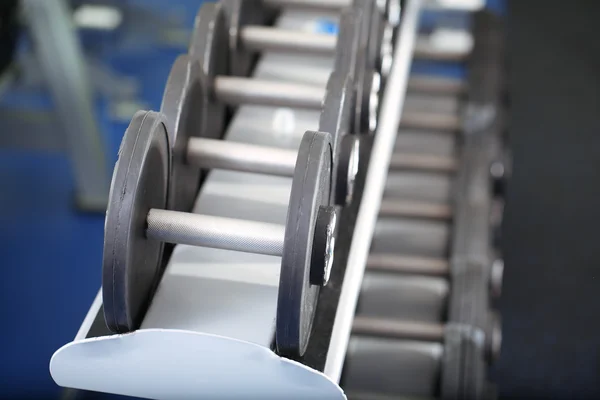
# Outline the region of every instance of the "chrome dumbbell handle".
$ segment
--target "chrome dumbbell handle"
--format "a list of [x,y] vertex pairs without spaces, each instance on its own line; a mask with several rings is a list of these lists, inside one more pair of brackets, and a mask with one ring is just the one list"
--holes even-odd
[[282,51],[292,53],[306,53],[334,55],[337,42],[337,36],[330,34],[305,32],[301,31],[269,27],[252,25],[244,27],[240,30],[240,39],[245,49],[256,51]]
[[[173,244],[180,244],[276,256],[282,256],[285,236],[285,226],[276,224],[174,211],[157,209],[151,209],[147,216],[146,238]],[[319,244],[314,250],[323,252],[324,257],[319,257],[323,262],[314,262],[311,272],[311,283],[317,285],[327,285],[334,257],[337,222],[337,216],[331,207],[320,207],[318,223],[324,225],[315,227],[315,243]]]
[[158,209],[151,209],[148,214],[146,235],[149,238],[169,243],[190,245],[277,256],[282,256],[285,226],[276,224],[205,215]]
[[277,176],[293,177],[297,158],[297,151],[267,146],[263,146],[219,140],[202,138],[191,138],[188,143],[187,152],[187,162],[201,168],[230,170],[235,171],[266,174]]

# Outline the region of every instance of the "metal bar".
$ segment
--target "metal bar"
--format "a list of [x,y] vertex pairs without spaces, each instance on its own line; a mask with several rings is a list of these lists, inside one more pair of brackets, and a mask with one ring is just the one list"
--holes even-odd
[[403,169],[408,169],[421,170],[435,172],[443,172],[447,173],[456,171],[457,166],[457,162],[454,158],[432,155],[408,153],[394,153],[390,163],[390,169],[394,170]]
[[435,94],[443,94],[458,95],[463,94],[466,90],[467,85],[464,81],[457,79],[445,78],[430,76],[417,76],[410,77],[408,84],[408,90],[410,91]]
[[311,9],[318,10],[337,11],[343,8],[347,7],[351,5],[351,0],[264,0],[265,4],[276,7],[285,8],[294,8]]
[[273,147],[202,138],[191,138],[188,143],[187,158],[188,163],[202,168],[215,169],[221,169],[278,176],[293,177],[297,156],[297,151]]
[[401,217],[414,218],[437,219],[448,220],[452,218],[452,208],[448,205],[444,204],[440,204],[420,202],[416,202],[388,199],[382,199],[380,210],[380,215],[384,217]]
[[371,248],[372,252],[390,253],[402,255],[409,254],[415,256],[440,257],[446,257],[448,252],[450,235],[451,231],[448,221],[404,218],[394,218],[384,217],[378,219],[372,239]]
[[77,205],[88,210],[106,210],[111,179],[109,172],[105,145],[94,114],[92,89],[85,69],[83,54],[75,34],[71,16],[67,6],[63,0],[52,1],[42,0],[23,0],[22,5],[23,13],[28,22],[28,27],[35,44],[35,52],[49,88],[65,134],[75,182]]
[[465,62],[470,54],[469,52],[461,51],[452,51],[440,49],[434,46],[429,43],[425,43],[421,42],[416,44],[414,52],[414,59],[421,59],[431,61],[454,62]]
[[484,0],[466,1],[458,1],[436,0],[424,0],[423,8],[428,11],[455,11],[470,12],[474,12],[481,9],[485,6],[486,2]]
[[[402,341],[364,336],[355,336],[351,339],[344,371],[345,375],[344,390],[350,400],[422,400],[439,398],[438,391],[443,355],[443,347],[442,343],[413,341]],[[374,393],[390,397],[361,397],[369,393]],[[359,396],[353,397],[356,392]],[[399,393],[405,395],[399,397]]]
[[323,54],[333,54],[336,48],[337,36],[330,34],[315,33],[262,26],[246,26],[241,31],[240,37],[244,46],[248,49],[256,51],[278,51],[300,53]]
[[325,365],[324,371],[334,382],[339,382],[349,340],[355,311],[371,242],[373,235],[387,176],[387,172],[394,147],[394,142],[399,128],[401,112],[403,107],[411,64],[411,59],[418,26],[418,20],[421,4],[421,0],[407,0],[399,29],[398,39],[395,45],[393,62],[380,110],[378,127],[371,152],[377,156],[370,158],[365,185],[349,253],[344,281],[341,291]]
[[215,79],[214,85],[216,96],[222,101],[233,105],[248,104],[272,106],[314,109],[319,110],[321,109],[326,90],[322,88],[311,85],[270,81],[240,77],[220,76]]
[[[449,135],[443,132],[416,130],[408,130],[404,129],[396,138],[395,150],[395,154],[406,154],[406,153],[445,157],[456,159],[456,145],[457,137],[454,135]],[[392,159],[395,158],[393,154]]]
[[400,128],[406,128],[430,130],[435,130],[456,132],[462,129],[461,118],[457,115],[438,113],[417,112],[413,111],[408,111],[403,114],[400,126]]
[[360,299],[356,315],[396,320],[440,323],[445,319],[447,308],[447,303],[450,291],[449,282],[446,277],[440,277],[417,275],[412,275],[367,271],[362,282]]
[[392,254],[370,254],[367,261],[367,269],[385,272],[392,272],[399,273],[446,277],[449,273],[449,263],[447,259],[441,258],[424,257],[404,256]]
[[400,198],[415,201],[425,201],[441,203],[449,203],[451,199],[451,194],[453,190],[453,181],[449,174],[443,174],[420,171],[399,171],[389,170],[385,188],[385,197]]
[[444,334],[444,325],[432,323],[407,321],[399,321],[388,319],[359,316],[355,316],[351,333],[358,335],[371,336],[403,340],[413,340],[437,342],[442,342]]
[[168,243],[189,245],[268,255],[281,256],[282,252],[285,230],[284,226],[268,223],[189,213],[166,210],[152,209],[148,212],[146,237]]
[[405,112],[412,111],[434,113],[453,114],[457,114],[460,112],[461,100],[460,96],[450,95],[415,93],[413,92],[408,95],[404,108]]

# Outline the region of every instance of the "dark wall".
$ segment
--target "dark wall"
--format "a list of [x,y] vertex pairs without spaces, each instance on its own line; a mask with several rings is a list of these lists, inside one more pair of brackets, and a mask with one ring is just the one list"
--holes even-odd
[[509,0],[508,7],[509,88],[512,100],[511,137],[514,159],[513,175],[506,210],[504,231],[506,266],[501,308],[503,314],[504,340],[503,354],[495,369],[495,376],[503,398],[538,398],[567,399],[600,398],[600,0]]

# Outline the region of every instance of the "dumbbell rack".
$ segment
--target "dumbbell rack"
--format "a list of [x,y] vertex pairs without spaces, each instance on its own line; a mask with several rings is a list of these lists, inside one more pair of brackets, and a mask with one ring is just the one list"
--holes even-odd
[[[466,93],[456,93],[449,97],[437,95],[437,101],[428,101],[430,107],[436,108],[439,118],[420,121],[402,118],[374,236],[353,324],[353,333],[346,356],[342,385],[349,397],[363,400],[395,398],[399,396],[453,399],[493,399],[496,395],[494,386],[486,379],[486,368],[498,358],[501,345],[501,325],[492,301],[500,295],[504,267],[497,235],[501,223],[500,219],[507,169],[510,165],[503,138],[506,115],[503,93],[503,32],[499,19],[488,12],[478,12],[473,19],[474,46],[469,57]],[[407,158],[407,153],[414,157],[422,157],[424,163],[418,170],[407,168],[399,161]],[[398,198],[409,200],[412,210],[394,208],[389,205]],[[409,93],[403,114],[409,114],[419,96]],[[462,122],[454,121],[459,109],[463,109]],[[422,182],[420,188],[411,180]]]
[[[66,387],[151,398],[233,398],[251,395],[264,398],[345,398],[337,383],[340,379],[357,299],[387,173],[406,92],[400,88],[422,85],[423,81],[408,79],[421,1],[406,1],[394,56],[394,64],[387,81],[388,85],[380,107],[379,124],[372,146],[360,149],[369,163],[360,208],[349,211],[352,222],[357,211],[355,232],[346,232],[346,247],[336,259],[330,285],[323,290],[315,322],[317,340],[313,339],[304,357],[296,361],[280,357],[271,351],[277,291],[279,260],[274,257],[252,255],[179,245],[175,247],[157,293],[140,329],[126,335],[109,335],[104,326],[101,294],[97,297],[74,341],[55,353],[51,365],[51,373],[58,384]],[[239,175],[214,170],[206,179],[193,211],[231,217],[255,219],[278,222],[285,218],[289,183],[277,177]],[[240,106],[229,126],[226,139],[296,149],[301,132],[314,126],[319,113],[285,108]],[[332,63],[329,57],[310,56],[310,64],[306,65],[305,57],[264,53],[254,72],[255,77],[325,84]],[[323,18],[323,13],[284,11],[277,22],[278,26],[300,29]],[[369,151],[377,156],[369,159]]]

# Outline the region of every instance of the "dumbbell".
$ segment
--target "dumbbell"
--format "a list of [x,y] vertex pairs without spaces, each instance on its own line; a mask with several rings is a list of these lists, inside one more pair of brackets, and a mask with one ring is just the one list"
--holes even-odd
[[[333,134],[333,149],[335,158],[346,156],[357,165],[358,141],[351,142],[347,138],[343,144],[340,137],[352,131],[353,107],[352,79],[339,70],[334,70],[325,88],[299,84],[256,80],[243,77],[234,77],[222,75],[227,71],[227,52],[219,51],[227,46],[224,13],[219,3],[205,3],[201,8],[196,19],[195,33],[188,56],[180,56],[176,61],[169,76],[161,108],[171,126],[170,133],[174,136],[170,142],[174,145],[173,186],[172,191],[174,195],[173,206],[175,210],[189,211],[196,195],[201,174],[200,169],[187,165],[187,150],[188,137],[221,138],[225,127],[225,104],[249,104],[308,108],[322,111],[318,130]],[[353,22],[357,17],[348,12],[342,35],[352,41],[357,41]],[[370,121],[376,120],[377,102],[371,111]]]
[[200,246],[271,255],[280,255],[282,259],[277,310],[276,339],[279,354],[292,356],[304,354],[308,342],[320,287],[327,283],[334,255],[337,212],[330,202],[331,174],[333,167],[331,135],[327,133],[307,131],[303,137],[298,153],[291,190],[286,226],[273,224],[187,213],[170,210],[168,196],[170,182],[171,148],[164,117],[159,112],[137,112],[124,135],[112,180],[109,205],[106,214],[103,262],[103,296],[105,321],[112,331],[122,333],[136,330],[140,325],[162,275],[162,250],[165,242]]
[[[342,386],[349,398],[389,399],[401,397],[414,398],[470,399],[492,399],[486,393],[488,389],[485,379],[486,363],[481,330],[471,327],[458,324],[435,325],[423,324],[381,324],[377,321],[361,321],[361,325],[371,322],[385,335],[355,335],[350,340],[344,368]],[[393,333],[398,333],[401,338],[395,339]]]
[[[415,256],[386,253],[371,253],[368,257],[366,266],[367,270],[392,273],[405,275],[406,274],[412,275],[431,276],[450,278],[450,264],[448,259],[440,257]],[[501,258],[495,257],[488,267],[489,287],[491,293],[494,297],[498,297],[502,290],[504,268],[504,264]]]
[[355,333],[396,339],[433,341],[442,340],[444,325],[448,323],[458,323],[476,327],[484,332],[486,347],[491,361],[499,354],[501,328],[497,315],[490,309],[489,294],[483,285],[474,286],[464,285],[468,279],[474,284],[480,284],[480,278],[487,276],[484,270],[473,268],[469,271],[458,271],[442,277],[418,275],[413,274],[407,275],[369,269],[364,281],[357,309]]
[[[168,79],[161,109],[166,118],[173,151],[172,174],[170,193],[170,202],[172,209],[179,211],[189,211],[197,195],[202,169],[212,166],[240,171],[266,173],[292,177],[297,153],[290,150],[228,142],[219,140],[221,126],[210,125],[215,123],[212,114],[196,111],[204,109],[200,105],[204,100],[204,80],[198,64],[186,55],[181,55],[175,61]],[[357,135],[349,135],[351,120],[351,82],[335,70],[322,93],[325,97],[321,102],[321,112],[318,130],[332,134],[333,158],[343,162],[335,164],[331,183],[334,188],[332,202],[341,206],[348,204],[352,199],[354,180],[357,173],[360,141]]]
[[194,34],[188,52],[190,58],[199,64],[205,80],[207,102],[212,101],[215,106],[221,106],[220,102],[232,105],[248,104],[261,105],[295,107],[320,110],[325,92],[325,88],[303,84],[267,81],[236,76],[227,76],[228,53],[222,49],[227,47],[227,29],[224,10],[220,3],[204,3],[196,17]]
[[[371,336],[402,340],[415,340],[420,341],[443,342],[444,338],[444,332],[446,324],[440,323],[393,320],[389,319],[372,317],[356,316],[353,322],[352,333],[358,335]],[[492,312],[490,321],[491,327],[489,331],[491,335],[491,351],[495,354],[499,354],[502,338],[498,314]]]
[[[378,222],[370,256],[367,263],[367,268],[372,271],[387,272],[389,276],[385,281],[385,288],[373,286],[369,291],[362,294],[362,301],[378,304],[393,297],[392,290],[397,291],[397,287],[390,284],[390,280],[397,274],[424,275],[443,277],[451,282],[451,293],[448,303],[448,317],[450,322],[464,324],[485,330],[488,356],[492,358],[498,355],[497,334],[490,327],[490,313],[489,304],[490,294],[498,296],[501,290],[503,267],[501,261],[490,261],[494,258],[485,256],[488,245],[486,241],[487,236],[481,232],[481,227],[486,225],[487,219],[478,211],[473,211],[474,203],[464,203],[469,196],[462,193],[471,193],[476,183],[481,184],[481,174],[485,175],[485,164],[470,162],[472,157],[467,154],[463,156],[468,160],[462,167],[469,172],[468,179],[462,180],[460,185],[457,211],[458,217],[454,224],[452,235],[451,262],[446,259],[449,233],[445,225],[422,221],[397,220],[383,219]],[[476,201],[481,201],[481,195],[476,195]],[[479,173],[471,170],[478,169]],[[420,309],[417,305],[412,308]]]
[[[337,39],[335,35],[320,33],[311,33],[268,26],[274,20],[273,4],[259,0],[221,0],[227,16],[226,20],[229,28],[230,65],[232,74],[246,76],[253,63],[256,53],[263,51],[311,54],[335,55]],[[380,73],[383,65],[387,65],[391,56],[391,45],[384,41],[392,39],[384,30],[381,11],[373,0],[354,0],[352,4],[348,3],[347,8],[351,7],[356,11],[361,10],[360,27],[363,45],[369,47],[364,60],[369,67],[375,67]]]
[[[173,143],[173,176],[178,176],[182,170],[195,169],[224,169],[232,171],[246,172],[288,177],[293,177],[296,164],[297,151],[273,147],[231,142],[212,138],[196,137],[189,135],[196,133],[183,130],[172,133],[175,143]],[[344,181],[337,184],[332,184],[335,188],[333,202],[338,205],[345,206],[351,201],[354,183],[358,169],[359,142],[357,136],[345,134],[343,125],[348,106],[341,95],[344,87],[336,87],[338,75],[333,75],[329,83],[320,124],[321,131],[332,132],[334,138],[340,138],[339,153],[333,155],[336,161],[338,156],[346,162],[339,165],[334,161],[336,171],[339,166],[342,170],[337,175]],[[179,76],[185,76],[185,72],[194,69],[194,64],[186,55],[182,55],[175,61],[171,77],[167,84],[166,94],[182,93]],[[184,116],[175,112],[189,99],[183,94],[179,102],[169,98],[165,105],[172,104],[180,106],[174,112],[165,107],[167,121],[174,121],[167,124],[172,125],[177,121],[182,124],[190,121],[181,121],[181,118],[194,118],[188,114]],[[182,185],[183,190],[187,190],[191,187],[197,189],[197,185]],[[176,197],[180,186],[172,187]],[[189,194],[196,196],[195,190]],[[173,207],[178,210],[186,207]]]
[[[360,301],[364,305],[367,301],[372,311],[374,305],[389,304],[395,293],[405,293],[406,289],[399,290],[407,275],[417,278],[436,277],[451,282],[451,294],[447,303],[449,321],[473,326],[484,330],[488,355],[492,360],[499,353],[498,336],[499,328],[495,327],[496,321],[491,321],[489,306],[490,294],[498,296],[501,290],[503,266],[501,261],[488,262],[472,262],[461,250],[463,240],[458,237],[461,232],[455,228],[452,234],[454,242],[452,246],[452,263],[447,258],[447,250],[450,233],[447,225],[424,220],[433,217],[421,211],[418,222],[407,218],[405,214],[396,215],[404,218],[395,219],[385,218],[379,221],[376,227],[371,253],[367,261],[367,270],[376,273],[372,276],[387,276],[363,287]],[[419,310],[423,307],[419,294],[411,308]],[[430,212],[423,203],[418,203],[413,206]],[[384,200],[380,214],[385,217],[389,210],[382,211],[386,204]],[[438,210],[434,216],[440,219],[445,216]],[[399,304],[407,300],[403,297],[395,300]],[[389,318],[394,318],[393,314],[383,314]],[[462,232],[463,237],[470,230]],[[393,306],[387,312],[395,310]],[[463,260],[460,256],[468,258]]]
[[[221,49],[229,47],[227,23],[225,9],[221,3],[203,3],[196,17],[194,31],[189,48],[189,56],[200,64],[203,73],[206,77],[208,90],[206,103],[213,117],[225,111],[218,104],[238,105],[250,103],[258,105],[297,107],[313,109],[319,109],[326,90],[310,85],[269,81],[237,76],[227,76],[229,60],[229,53]],[[355,122],[351,132],[367,133],[373,131],[376,127],[380,81],[379,74],[375,72],[370,76],[365,74],[361,64],[357,65],[358,49],[361,36],[360,23],[361,13],[345,9],[340,20],[340,31],[336,45],[336,53],[334,70],[342,74],[347,74],[356,85],[355,96],[358,113],[354,118]],[[207,104],[212,101],[212,107]]]
[[[450,237],[449,226],[443,222],[454,218],[454,211],[450,205],[419,201],[412,201],[384,198],[381,203],[379,214],[382,219],[377,223],[373,244],[374,251],[369,256],[367,263],[367,269],[377,271],[430,276],[450,277],[450,262],[444,258]],[[501,257],[496,256],[490,251],[489,262],[481,262],[487,270],[489,291],[496,297],[500,295],[502,287],[504,264]]]

